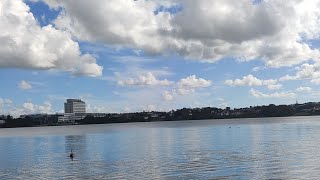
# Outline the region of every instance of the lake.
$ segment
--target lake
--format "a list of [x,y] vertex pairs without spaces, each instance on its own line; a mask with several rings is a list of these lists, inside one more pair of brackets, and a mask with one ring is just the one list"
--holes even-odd
[[[231,120],[207,120],[168,122],[134,123],[98,125],[68,126],[23,128],[0,129],[0,179],[171,179],[288,179],[320,179],[320,117],[287,117],[280,118],[235,119]],[[68,157],[71,150],[75,153],[73,160]]]

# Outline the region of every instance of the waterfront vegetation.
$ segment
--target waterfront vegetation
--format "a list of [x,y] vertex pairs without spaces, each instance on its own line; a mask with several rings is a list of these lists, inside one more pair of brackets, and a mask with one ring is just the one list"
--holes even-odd
[[[84,119],[75,122],[75,124],[99,124],[116,123],[139,122],[168,121],[193,120],[213,119],[242,118],[276,117],[299,116],[307,116],[320,115],[320,102],[309,102],[304,104],[280,105],[274,105],[274,104],[259,106],[252,106],[244,108],[237,108],[231,109],[230,107],[222,108],[209,107],[197,108],[184,108],[167,112],[158,112],[154,111],[150,112],[117,113],[109,113],[102,117],[95,117],[91,115],[87,115]],[[34,118],[31,116],[25,116],[22,118],[14,118],[8,115],[9,116],[0,116],[0,121],[2,121],[0,127],[4,128],[17,127],[26,127],[58,125],[57,120],[57,116],[53,115],[44,116],[40,116],[40,118]]]

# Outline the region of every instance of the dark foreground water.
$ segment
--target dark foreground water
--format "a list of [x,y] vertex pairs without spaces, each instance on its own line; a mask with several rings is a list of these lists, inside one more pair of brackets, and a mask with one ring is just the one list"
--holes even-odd
[[[289,118],[277,118],[255,119],[166,122],[98,125],[30,128],[0,129],[0,179],[171,179],[290,179],[320,179],[320,117],[293,117]],[[72,148],[76,156],[72,161],[68,156]]]

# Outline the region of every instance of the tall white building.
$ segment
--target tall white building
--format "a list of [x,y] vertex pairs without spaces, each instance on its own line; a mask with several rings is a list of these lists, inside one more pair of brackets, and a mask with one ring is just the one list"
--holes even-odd
[[66,101],[64,104],[65,113],[86,113],[86,106],[85,102],[79,99],[67,99],[67,103]]
[[75,124],[77,120],[78,121],[82,119],[86,116],[86,106],[85,102],[79,99],[67,99],[67,100],[64,104],[64,113],[59,116],[58,119],[58,123],[63,124]]

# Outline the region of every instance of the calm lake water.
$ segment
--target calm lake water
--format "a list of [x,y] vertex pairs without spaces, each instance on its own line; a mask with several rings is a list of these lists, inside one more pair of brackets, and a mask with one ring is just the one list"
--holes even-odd
[[[99,125],[49,127],[0,129],[0,179],[171,179],[298,179],[320,179],[320,117],[292,117],[284,118],[245,119],[237,120],[215,120],[168,122],[138,123]],[[72,161],[68,156],[72,148],[75,156]]]

